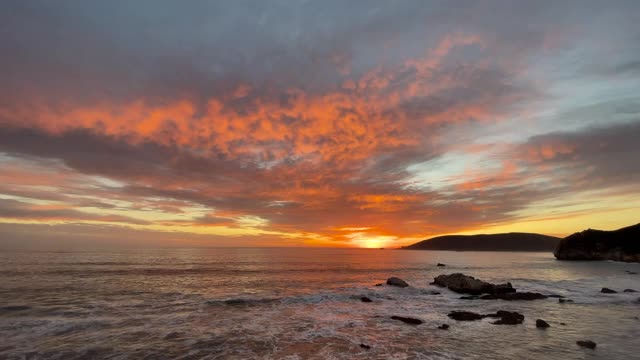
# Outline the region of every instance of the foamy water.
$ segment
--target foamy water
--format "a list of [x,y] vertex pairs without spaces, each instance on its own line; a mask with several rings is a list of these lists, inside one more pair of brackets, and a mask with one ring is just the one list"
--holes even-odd
[[[73,359],[78,358],[147,359],[168,358],[191,359],[625,359],[640,358],[640,293],[621,293],[624,288],[640,289],[640,276],[625,271],[640,272],[640,265],[609,262],[559,262],[547,253],[480,253],[460,252],[340,249],[166,249],[112,252],[0,253],[0,358],[16,359],[31,358]],[[460,294],[429,285],[436,275],[460,272],[493,282],[511,281],[516,289],[564,296],[576,302],[560,304],[557,299],[511,302],[496,300],[459,300]],[[524,313],[525,323],[517,326],[493,325],[489,321],[457,322],[446,317],[451,310],[467,310],[482,313],[509,310]],[[408,288],[373,286],[391,276],[402,277],[412,285]],[[415,327],[389,319],[393,315],[416,317],[425,322]],[[588,338],[598,343],[596,350],[580,349],[574,342]],[[535,319],[543,318],[552,325],[544,331],[535,328]],[[619,294],[601,294],[602,286],[618,290]],[[361,303],[360,296],[369,296],[373,303]],[[436,327],[448,323],[451,327],[447,332]],[[362,349],[359,344],[371,345],[371,350]],[[436,267],[437,262],[446,263],[447,267]]]

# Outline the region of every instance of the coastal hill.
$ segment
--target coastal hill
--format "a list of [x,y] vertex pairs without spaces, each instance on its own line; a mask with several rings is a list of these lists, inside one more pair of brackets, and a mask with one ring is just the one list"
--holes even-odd
[[556,247],[561,239],[556,237],[533,233],[515,233],[484,234],[474,235],[451,235],[441,236],[422,241],[402,248],[410,250],[440,250],[463,251],[553,251]]
[[575,233],[561,240],[558,245],[554,253],[555,257],[560,260],[609,260],[629,262],[640,262],[640,223],[613,231],[607,231],[590,229]]

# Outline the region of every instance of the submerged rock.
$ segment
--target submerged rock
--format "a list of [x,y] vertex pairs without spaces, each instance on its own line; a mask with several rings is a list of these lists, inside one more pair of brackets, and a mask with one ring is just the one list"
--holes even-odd
[[537,319],[536,322],[536,327],[539,328],[547,328],[551,326],[545,321],[541,319]]
[[369,303],[373,301],[369,298],[365,296],[364,296],[360,298],[361,301],[367,303]]
[[367,350],[371,349],[371,346],[369,345],[364,344],[360,344],[360,347]]
[[606,287],[601,289],[601,293],[613,294],[618,292],[617,291],[610,289]]
[[172,332],[168,334],[164,337],[164,340],[170,340],[178,338],[182,335],[181,334],[177,332]]
[[484,319],[485,315],[475,313],[467,311],[451,311],[447,316],[457,321],[474,321]]
[[407,317],[395,316],[391,316],[391,319],[401,321],[405,323],[414,325],[418,325],[423,323],[423,321],[418,319]]
[[440,275],[435,278],[433,284],[447,288],[452,291],[465,294],[478,295],[485,293],[494,294],[515,292],[515,290],[510,283],[500,284],[492,284],[461,273],[456,273],[448,275]]
[[378,283],[373,286],[379,287],[384,285],[382,283]]
[[525,316],[517,312],[504,311],[500,310],[495,314],[490,314],[485,316],[490,317],[499,317],[500,319],[491,324],[504,325],[514,325],[521,324],[524,320]]
[[504,325],[510,325],[521,324],[524,320],[524,315],[517,312],[513,312],[501,310],[495,313],[483,315],[467,311],[454,311],[448,314],[448,317],[458,321],[473,321],[480,320],[487,317],[494,318],[500,318],[491,324]]
[[438,268],[439,267],[443,267],[447,265],[442,263],[441,263],[437,263]]
[[637,292],[636,290],[632,289],[624,289],[623,292],[626,293],[633,293]]
[[400,287],[408,287],[409,285],[408,283],[401,279],[397,277],[391,277],[387,279],[386,284],[388,285]]
[[447,330],[451,327],[447,324],[443,324],[439,326],[438,325],[438,329],[445,330]]
[[605,231],[589,229],[584,231],[575,233],[561,240],[553,253],[558,260],[610,260],[628,262],[640,262],[640,241],[636,241],[640,236],[640,224],[631,226],[612,231]]
[[558,302],[561,303],[573,303],[574,301],[570,299],[559,298],[561,299],[558,299]]
[[631,271],[627,270],[626,269],[626,273],[632,275],[636,275],[639,273]]
[[576,344],[582,347],[588,348],[591,349],[595,349],[597,345],[596,343],[590,340],[578,340],[580,341],[576,341]]

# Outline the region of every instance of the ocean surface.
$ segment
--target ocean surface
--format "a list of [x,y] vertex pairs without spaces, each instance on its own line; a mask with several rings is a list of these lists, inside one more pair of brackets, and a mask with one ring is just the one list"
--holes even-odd
[[[238,248],[196,248],[192,249],[157,249],[87,252],[2,252],[0,258],[0,359],[14,359],[394,359],[640,359],[640,293],[621,293],[624,288],[640,289],[640,276],[626,272],[640,272],[640,264],[605,262],[557,262],[550,253],[462,252],[352,249]],[[460,272],[493,282],[511,282],[516,289],[564,296],[576,302],[560,304],[556,298],[535,301],[461,300],[460,295],[428,284],[436,275]],[[490,318],[474,322],[457,322],[446,317],[452,310],[466,310],[483,313],[507,310],[522,312],[526,317],[522,325],[493,325]],[[412,285],[408,288],[374,286],[392,276],[401,277]],[[419,326],[410,325],[390,319],[392,315],[416,317],[425,322]],[[579,348],[575,341],[587,338],[598,343],[595,350]],[[544,319],[552,326],[544,331],[534,327],[536,318]],[[601,294],[602,286],[618,290],[619,294]],[[450,324],[450,330],[437,330],[440,324]],[[361,295],[373,299],[371,303],[360,302]],[[360,347],[360,343],[372,347],[368,350]],[[448,266],[437,267],[438,261]]]

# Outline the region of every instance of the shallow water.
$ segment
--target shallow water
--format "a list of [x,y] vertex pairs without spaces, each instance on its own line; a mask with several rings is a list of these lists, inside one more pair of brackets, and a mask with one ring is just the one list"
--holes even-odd
[[[627,359],[640,358],[640,293],[600,294],[600,287],[622,290],[631,287],[640,291],[640,275],[627,274],[626,270],[640,273],[640,264],[605,262],[559,262],[547,253],[456,252],[350,249],[199,248],[57,253],[1,253],[0,263],[0,358],[15,359],[133,358],[226,359]],[[498,300],[459,300],[460,295],[429,285],[436,275],[460,272],[494,282],[510,281],[519,290],[562,295],[576,302],[562,305],[555,299],[513,302]],[[474,322],[455,322],[446,316],[451,310],[467,310],[484,313],[507,309],[525,314],[523,325],[492,325],[490,319]],[[389,276],[397,276],[409,281],[411,288],[375,287]],[[425,322],[415,327],[389,319],[393,315],[417,317]],[[588,338],[598,343],[596,350],[580,349],[574,342]],[[544,331],[535,328],[536,318],[546,319],[552,326]],[[448,331],[437,330],[438,324],[452,325]],[[373,303],[361,303],[360,296],[369,296]],[[361,349],[360,343],[372,346],[369,350]],[[438,262],[446,263],[447,267],[435,267]]]

